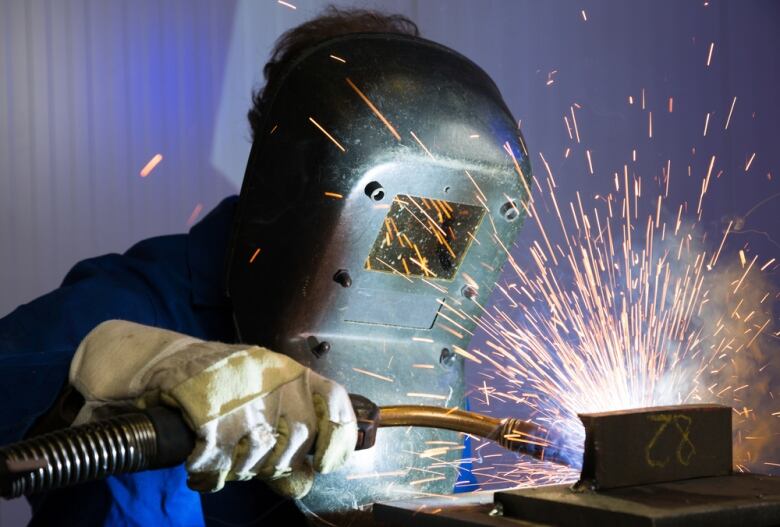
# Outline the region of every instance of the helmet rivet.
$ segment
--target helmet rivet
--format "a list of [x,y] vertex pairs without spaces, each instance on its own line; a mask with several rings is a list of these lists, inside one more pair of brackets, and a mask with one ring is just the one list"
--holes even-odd
[[380,201],[385,197],[385,192],[381,184],[375,181],[374,181],[367,184],[364,190],[365,194],[375,201]]
[[470,300],[474,300],[478,295],[478,291],[474,286],[470,285],[465,285],[461,290],[461,294],[466,298]]
[[330,351],[331,347],[330,343],[326,341],[323,341],[318,344],[312,349],[313,354],[318,358],[319,358],[326,354]]
[[500,209],[500,213],[503,218],[508,222],[512,222],[516,220],[520,217],[520,212],[514,200],[510,200],[503,204]]
[[439,361],[443,366],[448,367],[453,365],[457,355],[448,348],[443,348],[440,354]]
[[352,279],[348,271],[344,269],[339,269],[333,277],[333,280],[341,285],[342,287],[347,288],[352,285]]

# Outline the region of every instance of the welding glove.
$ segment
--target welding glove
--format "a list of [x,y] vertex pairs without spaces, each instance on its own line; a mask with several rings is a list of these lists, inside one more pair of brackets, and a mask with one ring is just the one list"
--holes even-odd
[[[86,402],[76,420],[78,424],[99,418],[121,406],[145,407],[162,404],[178,407],[197,437],[195,448],[187,460],[188,486],[203,493],[221,490],[225,481],[261,478],[280,494],[295,498],[303,497],[313,484],[314,470],[325,474],[342,466],[355,446],[357,437],[356,419],[347,393],[343,387],[319,375],[286,356],[258,347],[207,342],[169,331],[124,321],[108,321],[97,326],[81,343],[71,363],[70,382],[85,398]],[[314,448],[313,467],[306,457],[313,444]]]

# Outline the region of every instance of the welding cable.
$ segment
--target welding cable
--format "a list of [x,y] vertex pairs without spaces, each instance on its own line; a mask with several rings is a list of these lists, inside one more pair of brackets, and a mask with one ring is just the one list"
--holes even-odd
[[155,407],[145,411],[124,414],[74,427],[62,429],[26,439],[0,448],[0,497],[10,499],[105,478],[114,475],[180,465],[194,448],[195,436],[178,411],[163,407]]

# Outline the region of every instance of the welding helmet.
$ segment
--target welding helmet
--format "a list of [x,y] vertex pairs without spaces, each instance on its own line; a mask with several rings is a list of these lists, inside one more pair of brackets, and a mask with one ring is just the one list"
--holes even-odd
[[[424,404],[464,408],[464,361],[481,359],[468,348],[487,300],[521,224],[531,174],[527,152],[516,123],[491,78],[473,62],[450,49],[420,38],[395,34],[351,34],[324,41],[304,52],[287,68],[273,93],[266,93],[262,125],[256,133],[240,195],[229,256],[228,287],[240,340],[282,352],[379,405]],[[457,433],[423,428],[379,429],[374,448],[354,453],[346,467],[334,474],[319,475],[304,504],[314,511],[345,510],[376,501],[409,497],[417,493],[452,493],[464,440]]]

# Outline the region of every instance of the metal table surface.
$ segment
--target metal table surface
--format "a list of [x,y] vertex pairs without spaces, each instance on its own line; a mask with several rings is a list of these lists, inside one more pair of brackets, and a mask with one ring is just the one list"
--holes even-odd
[[[598,491],[573,491],[570,485],[559,485],[456,496],[449,496],[376,504],[374,508],[374,519],[381,525],[409,527],[437,527],[442,526],[467,527],[579,527],[585,525],[624,527],[661,527],[736,526],[767,527],[780,525],[780,477],[751,474],[733,474],[728,476],[700,478]],[[498,503],[504,516],[489,514]]]

